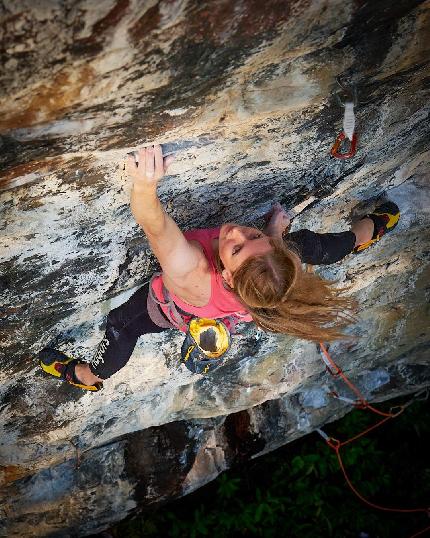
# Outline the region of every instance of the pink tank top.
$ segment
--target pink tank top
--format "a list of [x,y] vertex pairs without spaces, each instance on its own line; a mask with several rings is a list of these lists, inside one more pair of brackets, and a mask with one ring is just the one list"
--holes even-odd
[[[211,295],[209,301],[205,306],[199,307],[189,304],[171,292],[170,297],[177,306],[184,311],[199,317],[204,317],[214,319],[227,318],[230,316],[235,316],[237,322],[251,322],[252,318],[237,299],[234,294],[225,288],[223,282],[221,275],[217,272],[212,246],[212,240],[219,237],[219,233],[220,227],[214,228],[194,230],[183,233],[188,240],[194,240],[199,242],[209,263],[211,272]],[[152,281],[152,285],[155,296],[159,299],[163,300],[162,287],[162,275]]]

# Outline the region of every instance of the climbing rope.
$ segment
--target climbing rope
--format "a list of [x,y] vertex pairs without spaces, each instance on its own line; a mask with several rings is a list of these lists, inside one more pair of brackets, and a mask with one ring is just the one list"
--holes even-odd
[[[353,391],[358,400],[353,400],[340,396],[334,390],[329,393],[333,397],[351,404],[360,409],[366,409],[384,418],[344,442],[327,435],[321,428],[316,430],[335,453],[341,470],[348,485],[354,494],[364,503],[373,508],[387,512],[408,513],[412,513],[423,512],[430,516],[430,507],[422,508],[412,508],[408,509],[385,507],[367,500],[354,486],[346,472],[340,452],[341,448],[349,444],[377,428],[389,420],[398,416],[415,401],[428,399],[429,389],[424,389],[413,396],[409,401],[404,404],[390,408],[388,412],[381,411],[370,404],[358,388],[351,382],[343,371],[333,360],[324,344],[320,343],[321,356],[328,372],[335,378],[341,378],[349,388]],[[430,525],[410,537],[414,538],[423,534],[430,529]]]
[[391,410],[387,413],[376,408],[369,404],[364,396],[359,390],[347,377],[344,373],[333,360],[324,344],[319,343],[322,354],[322,358],[326,366],[327,371],[334,377],[340,377],[350,389],[354,392],[357,397],[357,400],[351,400],[347,398],[338,396],[336,392],[332,391],[331,395],[338,399],[345,401],[353,405],[358,408],[364,409],[368,409],[376,414],[389,418],[393,418],[403,412],[405,406],[398,406],[400,410],[395,413],[391,412]]

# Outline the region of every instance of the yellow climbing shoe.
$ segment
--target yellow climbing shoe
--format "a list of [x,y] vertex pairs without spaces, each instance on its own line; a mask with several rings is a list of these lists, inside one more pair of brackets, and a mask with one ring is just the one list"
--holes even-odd
[[98,391],[103,388],[103,384],[99,382],[92,385],[86,385],[79,382],[74,372],[76,365],[82,362],[69,357],[59,350],[52,348],[43,348],[38,354],[39,363],[44,372],[57,378],[62,381],[84,390],[94,391]]
[[397,205],[394,202],[388,201],[377,207],[374,212],[365,216],[374,222],[374,232],[371,240],[365,243],[359,245],[353,249],[353,253],[358,253],[368,248],[372,245],[377,242],[387,233],[395,228],[400,218],[400,211]]

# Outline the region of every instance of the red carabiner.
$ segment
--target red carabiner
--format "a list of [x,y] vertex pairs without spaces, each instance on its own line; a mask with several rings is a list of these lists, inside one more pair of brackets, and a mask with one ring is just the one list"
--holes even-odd
[[337,137],[335,142],[330,152],[331,156],[338,159],[346,159],[350,158],[354,156],[356,152],[357,140],[357,136],[355,132],[352,137],[352,139],[350,143],[349,150],[343,153],[339,151],[342,144],[346,137],[344,131],[341,132]]

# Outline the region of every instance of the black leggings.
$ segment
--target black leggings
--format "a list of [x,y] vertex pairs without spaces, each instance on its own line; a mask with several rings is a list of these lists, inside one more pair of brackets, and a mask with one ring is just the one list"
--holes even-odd
[[147,300],[149,285],[149,281],[141,287],[124,303],[110,312],[107,317],[105,336],[99,345],[95,355],[90,363],[90,369],[94,374],[102,379],[108,378],[126,365],[133,351],[139,336],[150,333],[158,333],[165,330],[152,322],[147,311]]
[[[158,333],[166,330],[153,323],[147,312],[147,301],[149,282],[140,288],[124,303],[110,312],[107,317],[105,336],[99,345],[96,353],[90,363],[90,369],[97,376],[103,380],[108,378],[125,366],[133,351],[139,336],[150,333]],[[315,265],[335,263],[351,252],[355,243],[355,236],[353,232],[349,232],[322,234],[315,233],[308,230],[299,230],[288,235],[288,241],[292,242],[297,249],[303,262]]]
[[356,237],[354,233],[349,231],[338,233],[331,233],[319,234],[306,229],[301,230],[288,234],[287,240],[293,243],[298,250],[303,263],[315,265],[325,265],[335,263],[351,253],[355,245]]

